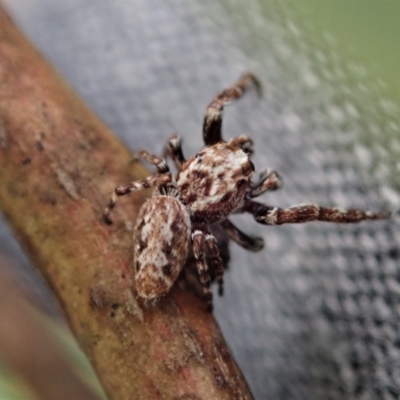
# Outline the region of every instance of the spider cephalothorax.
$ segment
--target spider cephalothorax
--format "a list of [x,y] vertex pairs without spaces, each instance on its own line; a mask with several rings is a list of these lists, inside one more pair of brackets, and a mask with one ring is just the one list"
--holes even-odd
[[279,189],[283,184],[279,175],[274,170],[263,170],[256,181],[252,180],[255,168],[250,158],[253,151],[252,140],[243,134],[225,142],[221,136],[222,115],[224,107],[231,100],[240,98],[250,84],[255,84],[256,88],[261,89],[257,79],[251,74],[244,74],[236,84],[218,94],[207,108],[204,119],[203,136],[206,147],[197,154],[186,161],[182,152],[180,139],[176,134],[170,138],[166,147],[166,153],[173,161],[178,171],[176,177],[172,175],[164,159],[141,150],[138,155],[156,166],[158,173],[140,182],[133,182],[126,186],[117,186],[105,211],[105,220],[110,222],[109,214],[115,205],[117,197],[134,191],[152,187],[156,188],[153,195],[142,207],[139,213],[134,230],[134,264],[136,289],[139,296],[147,300],[157,299],[167,293],[173,285],[184,265],[190,246],[192,247],[200,278],[210,309],[212,305],[212,295],[210,289],[209,263],[214,268],[219,286],[219,293],[222,294],[224,269],[216,240],[209,228],[209,224],[219,224],[227,233],[229,238],[248,250],[259,251],[264,245],[262,238],[249,236],[239,230],[228,218],[232,213],[251,213],[257,222],[267,225],[280,225],[286,223],[300,223],[317,220],[330,222],[349,223],[387,218],[389,213],[376,213],[359,210],[345,210],[334,207],[323,207],[313,204],[302,205],[284,209],[259,203],[251,200],[267,191]]
[[204,149],[181,165],[176,179],[180,198],[187,208],[193,222],[208,224],[221,221],[226,218],[236,209],[243,199],[250,183],[250,179],[254,172],[254,166],[247,155],[236,142],[234,139],[227,143],[222,141]]

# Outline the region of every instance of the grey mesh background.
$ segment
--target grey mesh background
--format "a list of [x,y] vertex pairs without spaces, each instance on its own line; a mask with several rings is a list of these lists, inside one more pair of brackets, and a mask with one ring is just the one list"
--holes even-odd
[[[400,151],[398,109],[385,92],[382,82],[371,78],[366,68],[349,60],[342,60],[336,51],[334,38],[329,35],[312,35],[313,25],[299,19],[293,7],[270,3],[265,11],[256,0],[227,2],[162,0],[101,1],[7,0],[8,4],[20,26],[91,107],[133,149],[140,147],[160,153],[167,135],[176,131],[184,137],[184,152],[189,156],[202,147],[201,132],[202,116],[206,105],[219,90],[235,81],[243,71],[255,71],[265,85],[265,95],[260,101],[254,92],[225,110],[224,133],[226,138],[243,133],[251,135],[256,143],[255,165],[259,168],[269,166],[280,171],[285,183],[283,190],[262,197],[269,204],[285,206],[306,202],[375,209],[396,208],[399,202],[395,178],[397,155]],[[256,224],[249,215],[233,218],[247,232],[262,235],[267,243],[263,252],[252,254],[231,243],[232,259],[230,269],[226,275],[225,296],[215,300],[215,313],[229,344],[257,399],[398,399],[400,391],[400,305],[399,234],[398,221],[365,223],[353,227],[317,223],[299,226],[267,227]],[[26,260],[3,221],[0,226],[1,247],[25,264],[21,279],[43,292],[40,279],[33,277]]]

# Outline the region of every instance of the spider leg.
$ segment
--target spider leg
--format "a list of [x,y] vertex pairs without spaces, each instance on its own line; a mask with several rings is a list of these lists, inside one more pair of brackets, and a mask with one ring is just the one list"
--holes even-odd
[[223,294],[223,285],[224,265],[222,260],[220,254],[217,241],[214,235],[208,232],[205,237],[208,250],[208,256],[216,273],[216,277],[218,285],[218,293],[221,297]]
[[169,156],[172,160],[177,170],[179,170],[181,166],[186,160],[183,154],[182,148],[181,145],[181,138],[178,134],[174,134],[169,137],[163,152],[163,156],[165,157]]
[[248,197],[252,198],[257,197],[261,195],[267,191],[272,191],[280,189],[283,185],[283,181],[277,172],[273,170],[266,169],[259,174],[259,178],[257,182],[252,183],[250,188],[247,193]]
[[315,204],[308,204],[295,206],[285,209],[269,206],[247,199],[242,209],[243,211],[252,213],[256,221],[262,224],[269,225],[279,225],[289,223],[303,223],[311,221],[322,221],[340,223],[357,223],[366,220],[374,220],[385,219],[389,217],[391,213],[383,212],[374,212],[355,209],[343,209],[336,207],[322,207]]
[[192,234],[193,252],[197,265],[197,270],[199,274],[201,284],[203,285],[204,291],[207,301],[207,306],[210,311],[212,311],[212,293],[210,287],[211,283],[210,274],[207,263],[206,258],[209,258],[214,268],[218,284],[218,293],[221,297],[224,292],[224,264],[219,253],[219,250],[217,240],[214,235],[205,229],[201,230],[197,229]]
[[145,150],[139,150],[137,153],[138,156],[148,162],[152,164],[156,167],[159,174],[161,174],[170,173],[169,168],[164,158],[163,157],[159,157],[153,154],[152,154]]
[[210,288],[211,280],[208,265],[206,259],[207,254],[210,248],[210,238],[207,236],[210,236],[208,232],[206,233],[201,230],[195,230],[192,234],[192,239],[193,253],[196,260],[197,268],[201,284],[202,284],[207,304],[208,311],[212,311],[213,305],[212,299],[213,299],[212,293]]
[[236,144],[249,156],[251,156],[254,152],[254,143],[252,139],[246,135],[240,135],[233,138],[228,142]]
[[256,252],[260,251],[264,246],[264,241],[261,237],[257,237],[249,236],[244,233],[240,230],[228,219],[226,219],[219,224],[224,228],[228,235],[230,239],[237,243],[239,245],[246,249],[251,251]]
[[224,106],[233,100],[240,99],[250,85],[254,85],[260,95],[261,93],[261,85],[258,79],[251,73],[246,73],[240,77],[238,81],[232,86],[220,92],[207,107],[204,118],[203,127],[203,138],[206,145],[209,146],[214,144],[222,140],[221,128],[222,124],[222,117]]
[[114,208],[118,197],[128,194],[132,192],[166,184],[172,181],[172,177],[170,173],[167,173],[159,175],[152,175],[141,181],[134,181],[127,185],[121,185],[117,186],[112,194],[107,206],[104,211],[103,217],[106,223],[111,224],[110,214]]

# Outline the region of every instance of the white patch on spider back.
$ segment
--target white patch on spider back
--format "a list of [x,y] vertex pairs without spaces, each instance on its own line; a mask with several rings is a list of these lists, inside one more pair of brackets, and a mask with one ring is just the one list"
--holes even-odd
[[[230,192],[235,190],[237,180],[234,178],[234,174],[236,171],[241,169],[244,164],[248,162],[248,156],[241,150],[234,152],[229,152],[226,158],[219,156],[220,157],[215,157],[215,161],[218,162],[218,167],[209,169],[209,174],[215,178],[212,186],[210,192],[210,197],[206,198],[211,202],[220,201],[226,192]],[[221,173],[224,177],[224,179],[216,179]],[[224,190],[220,189],[225,186]]]

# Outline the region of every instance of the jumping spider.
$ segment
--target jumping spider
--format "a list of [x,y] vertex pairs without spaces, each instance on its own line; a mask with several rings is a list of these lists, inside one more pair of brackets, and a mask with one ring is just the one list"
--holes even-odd
[[227,142],[222,139],[221,130],[223,109],[230,101],[240,98],[249,86],[254,85],[260,92],[260,84],[254,75],[249,73],[244,75],[232,86],[219,93],[208,106],[204,117],[203,136],[206,147],[186,161],[182,152],[180,138],[174,134],[169,140],[166,147],[166,153],[173,161],[178,171],[176,177],[171,173],[164,159],[151,154],[144,150],[139,151],[138,156],[155,165],[158,172],[142,181],[133,182],[125,186],[117,186],[104,212],[105,220],[110,223],[110,214],[116,203],[117,197],[146,188],[155,188],[153,196],[146,201],[140,210],[134,230],[134,263],[136,288],[138,295],[146,300],[156,300],[169,292],[184,265],[191,245],[209,309],[212,307],[212,299],[208,261],[215,270],[220,295],[223,291],[223,277],[224,269],[216,240],[210,229],[211,224],[220,224],[232,240],[250,251],[260,251],[264,245],[263,239],[259,237],[250,237],[237,228],[228,218],[233,213],[251,213],[257,222],[267,225],[279,225],[287,223],[301,223],[311,221],[323,221],[341,223],[355,223],[365,220],[383,219],[388,217],[388,213],[378,213],[353,209],[345,210],[334,207],[323,207],[313,204],[307,204],[284,209],[259,203],[252,199],[268,191],[279,189],[282,185],[282,181],[276,171],[266,171],[261,173],[256,181],[252,180],[255,168],[250,158],[253,151],[253,142],[249,137],[242,135],[235,137]]

